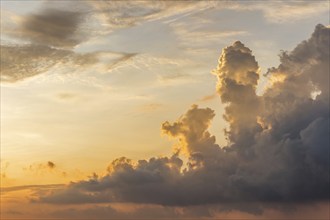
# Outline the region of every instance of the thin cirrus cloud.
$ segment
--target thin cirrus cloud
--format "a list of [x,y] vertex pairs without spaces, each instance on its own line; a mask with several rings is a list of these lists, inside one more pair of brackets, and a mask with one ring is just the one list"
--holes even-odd
[[[327,13],[329,5],[328,1],[292,1],[288,2],[283,0],[275,1],[267,0],[269,1],[261,2],[258,1],[254,2],[242,2],[244,1],[236,2],[232,2],[225,4],[226,8],[234,10],[247,11],[251,10],[260,11],[269,23],[287,23],[294,22],[298,20],[303,20],[315,16],[317,16],[320,12]],[[267,4],[264,3],[267,2]]]
[[205,19],[204,20],[199,17],[191,17],[187,18],[194,22],[189,22],[179,21],[171,23],[169,25],[177,36],[180,41],[180,46],[184,48],[203,48],[207,45],[212,45],[217,42],[226,40],[234,37],[235,38],[247,35],[249,35],[249,32],[241,30],[217,30],[219,31],[211,30],[207,30],[213,25],[213,21]]
[[149,1],[130,1],[126,2],[116,1],[89,1],[88,4],[96,11],[95,15],[101,22],[106,28],[114,29],[134,26],[145,22],[157,20],[165,18],[170,18],[174,16],[182,17],[186,14],[194,13],[197,8],[199,11],[204,10],[213,6],[217,4],[216,3],[200,1],[161,1],[153,2],[151,5]]
[[309,1],[300,1],[302,2],[296,1],[298,2],[292,2],[291,1],[289,5],[282,5],[274,3],[274,5],[271,4],[266,7],[261,4],[263,3],[257,3],[256,5],[256,9],[258,8],[262,10],[264,15],[269,22],[276,23],[293,22],[299,20],[309,18],[316,15],[321,12],[319,11],[326,12],[329,5],[328,2],[324,1],[313,2]]
[[[259,76],[259,66],[251,50],[239,41],[223,49],[217,68],[213,72],[218,78],[217,90],[222,102],[226,104],[224,116],[229,125],[225,133],[229,141],[227,146],[219,147],[214,137],[208,130],[215,113],[212,109],[193,106],[175,122],[165,122],[162,126],[162,132],[170,137],[178,140],[174,153],[167,157],[156,157],[145,160],[133,161],[124,157],[114,160],[107,169],[108,173],[103,176],[95,175],[89,179],[72,183],[60,190],[54,190],[51,194],[39,197],[38,202],[56,204],[113,203],[125,203],[148,204],[178,207],[188,207],[194,205],[218,204],[221,211],[232,210],[261,214],[266,207],[276,206],[281,203],[293,204],[306,203],[310,204],[329,200],[329,142],[328,137],[329,123],[329,94],[328,90],[329,72],[329,28],[318,24],[310,39],[302,42],[294,50],[281,54],[281,64],[276,68],[271,68],[267,77],[277,77],[277,75],[285,75],[284,79],[276,82],[260,96],[255,94]],[[316,89],[321,93],[312,99],[311,94]],[[255,204],[248,207],[241,204]],[[186,165],[183,158],[187,159]]]

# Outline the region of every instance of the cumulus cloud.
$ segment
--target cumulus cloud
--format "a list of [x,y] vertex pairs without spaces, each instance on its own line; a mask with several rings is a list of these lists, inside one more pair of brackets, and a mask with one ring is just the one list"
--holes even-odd
[[249,147],[253,144],[254,134],[261,128],[257,122],[257,117],[260,107],[260,101],[256,94],[256,88],[259,77],[259,67],[250,49],[244,46],[241,42],[237,41],[233,45],[223,49],[222,53],[219,59],[219,64],[217,68],[214,72],[218,78],[218,83],[217,87],[222,103],[226,104],[224,117],[227,122],[228,120],[230,127],[226,132],[230,141],[233,144],[232,148],[240,148],[239,152],[251,157],[253,153]]
[[[310,39],[299,44],[293,51],[282,53],[280,67],[270,69],[268,77],[284,76],[265,91],[262,96],[258,96],[255,91],[259,77],[259,67],[250,49],[240,42],[236,42],[222,51],[215,73],[218,79],[217,91],[226,107],[224,116],[229,125],[225,133],[228,138],[228,145],[220,147],[208,130],[215,113],[209,108],[200,108],[195,104],[175,122],[166,122],[162,124],[162,132],[170,137],[178,140],[173,155],[168,157],[155,157],[148,160],[133,161],[124,157],[114,160],[107,169],[107,174],[103,176],[94,175],[89,179],[69,184],[65,189],[52,191],[49,195],[40,197],[39,202],[60,204],[93,203],[134,203],[184,207],[194,205],[219,204],[219,211],[233,210],[261,214],[265,207],[278,207],[285,204],[308,203],[327,201],[329,197],[329,91],[327,83],[329,79],[329,28],[318,25]],[[309,96],[316,88],[321,93],[313,98]]]
[[211,121],[215,115],[214,111],[209,108],[204,109],[200,109],[197,105],[193,105],[191,109],[186,112],[186,114],[180,117],[179,120],[173,123],[166,122],[162,124],[162,132],[167,135],[171,137],[178,138],[180,142],[179,145],[180,148],[177,150],[183,150],[190,155],[195,155],[202,152],[208,152],[212,155],[214,149],[219,149],[218,145],[215,144],[215,137],[210,134],[207,129],[209,128]]

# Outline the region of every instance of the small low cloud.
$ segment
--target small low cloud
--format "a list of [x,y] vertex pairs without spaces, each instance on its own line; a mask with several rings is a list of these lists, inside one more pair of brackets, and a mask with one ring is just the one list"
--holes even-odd
[[151,103],[143,105],[139,108],[140,111],[145,112],[149,112],[156,111],[164,107],[164,105],[159,103]]
[[11,163],[7,162],[1,161],[1,167],[0,165],[1,170],[0,175],[2,180],[3,179],[7,178],[7,170],[10,164]]
[[58,99],[65,100],[70,100],[76,98],[77,94],[68,92],[61,92],[56,95],[56,96]]
[[218,97],[218,96],[215,92],[214,94],[208,95],[205,96],[199,99],[198,101],[203,102],[207,102],[212,100]]
[[56,168],[56,164],[54,162],[50,161],[43,163],[36,163],[32,164],[27,167],[24,167],[23,170],[35,173],[39,173],[39,174],[47,172],[51,172]]
[[186,80],[190,77],[192,76],[186,73],[182,73],[176,72],[178,73],[171,73],[164,75],[159,76],[160,81],[164,82],[168,82],[178,80]]
[[56,166],[54,162],[50,161],[49,162],[48,160],[47,165],[50,169],[54,169]]

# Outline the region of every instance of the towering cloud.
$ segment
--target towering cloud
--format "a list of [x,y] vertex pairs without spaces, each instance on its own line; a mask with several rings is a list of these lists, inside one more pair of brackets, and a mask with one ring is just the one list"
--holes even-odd
[[[221,147],[216,144],[215,137],[210,134],[208,129],[215,114],[210,108],[203,109],[194,105],[174,123],[166,122],[162,125],[162,132],[178,140],[178,150],[172,156],[155,158],[135,162],[125,158],[120,158],[112,162],[108,169],[108,173],[101,177],[95,175],[88,180],[69,184],[66,189],[52,192],[49,196],[40,196],[40,202],[55,203],[93,203],[118,202],[158,204],[168,206],[183,206],[213,204],[220,204],[222,210],[231,209],[260,213],[260,209],[244,207],[240,204],[254,204],[261,208],[273,204],[300,203],[312,203],[329,199],[329,84],[329,28],[318,25],[310,39],[301,43],[290,53],[282,53],[280,67],[270,69],[268,75],[274,83],[262,96],[258,96],[255,91],[259,76],[259,67],[250,49],[240,42],[236,42],[222,51],[217,69],[214,71],[218,78],[218,92],[222,102],[226,104],[224,117],[230,125],[226,133],[229,141],[228,146]],[[186,165],[181,158],[182,153],[189,157]]]
[[237,150],[245,156],[252,156],[253,152],[251,150],[250,146],[254,144],[254,134],[261,129],[257,121],[258,112],[260,111],[260,101],[256,94],[256,88],[259,77],[259,67],[250,49],[244,46],[241,42],[237,41],[233,45],[223,49],[217,69],[213,72],[218,76],[218,90],[222,102],[226,104],[224,118],[229,122],[230,126],[227,134],[232,145],[231,148],[238,148]]

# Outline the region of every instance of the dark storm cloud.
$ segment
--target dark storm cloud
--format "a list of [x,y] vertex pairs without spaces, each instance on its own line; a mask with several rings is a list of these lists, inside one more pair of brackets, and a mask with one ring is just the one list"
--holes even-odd
[[[215,113],[209,108],[204,109],[194,105],[174,123],[166,122],[162,125],[163,133],[178,140],[175,153],[170,157],[153,158],[135,162],[124,157],[113,161],[109,167],[106,175],[100,177],[95,175],[90,179],[70,184],[65,190],[58,190],[47,196],[40,197],[40,202],[61,204],[74,203],[110,203],[115,202],[153,204],[168,206],[184,206],[214,204],[220,204],[220,211],[235,210],[260,214],[267,205],[278,204],[312,203],[329,200],[329,91],[328,87],[329,73],[329,28],[318,25],[310,39],[300,44],[291,52],[282,54],[280,67],[269,70],[268,78],[282,78],[268,88],[262,96],[257,96],[255,91],[258,81],[258,65],[250,49],[240,42],[236,42],[222,51],[218,67],[214,72],[218,78],[218,91],[221,99],[226,105],[224,117],[230,125],[226,133],[229,141],[228,145],[221,148],[216,144],[215,139],[208,130]],[[311,94],[316,90],[322,93],[311,99]],[[187,157],[188,163],[184,164],[182,157]],[[254,204],[249,207],[243,204]]]

